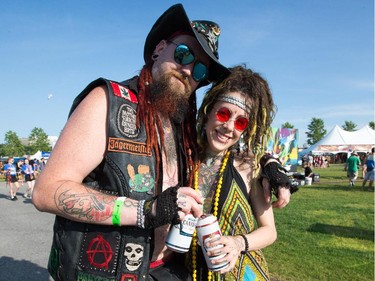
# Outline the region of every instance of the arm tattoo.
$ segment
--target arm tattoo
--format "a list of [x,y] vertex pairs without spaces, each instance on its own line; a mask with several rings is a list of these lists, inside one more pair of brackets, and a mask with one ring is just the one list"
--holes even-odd
[[55,194],[55,203],[60,211],[67,215],[72,217],[76,219],[85,220],[89,222],[98,222],[106,220],[112,216],[113,208],[115,202],[117,197],[101,193],[97,191],[87,188],[85,193],[77,194],[73,193],[73,191],[69,189],[61,190],[66,181],[62,185],[60,185]]
[[126,199],[124,202],[124,203],[123,207],[128,208],[137,208],[138,206],[138,202],[134,202]]

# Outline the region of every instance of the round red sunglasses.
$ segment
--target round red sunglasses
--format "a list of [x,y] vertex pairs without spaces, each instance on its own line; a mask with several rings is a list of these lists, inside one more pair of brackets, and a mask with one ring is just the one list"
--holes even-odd
[[[232,113],[229,108],[224,107],[220,107],[216,112],[216,117],[218,121],[225,123],[231,120]],[[235,119],[234,120],[234,125],[235,129],[239,131],[243,131],[247,128],[249,121],[246,117],[242,116],[240,116]]]

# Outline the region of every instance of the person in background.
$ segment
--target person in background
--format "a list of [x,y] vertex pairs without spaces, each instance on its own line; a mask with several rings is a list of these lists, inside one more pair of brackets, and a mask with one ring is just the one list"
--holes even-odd
[[22,174],[23,174],[25,178],[25,182],[27,183],[27,187],[26,191],[23,196],[25,198],[32,198],[32,194],[35,183],[35,179],[34,170],[33,166],[29,164],[29,162],[28,158],[26,158],[22,167]]
[[375,174],[375,168],[374,170],[375,164],[374,160],[375,154],[375,147],[372,147],[371,152],[372,153],[369,153],[366,159],[365,166],[366,164],[366,173],[364,177],[364,179],[362,183],[362,191],[365,191],[367,181],[369,181],[369,185],[367,190],[371,191],[372,188],[373,190],[373,186]]
[[16,164],[16,167],[18,180],[21,186],[22,186],[25,181],[24,174],[22,172],[22,167],[24,163],[25,162],[21,159],[19,159]]
[[[229,262],[229,266],[215,273],[208,270],[205,260],[195,238],[191,252],[191,263],[193,280],[269,280],[269,272],[264,256],[260,250],[274,242],[277,236],[272,207],[266,200],[260,184],[260,171],[261,161],[274,114],[274,105],[271,92],[267,82],[258,74],[243,66],[237,66],[231,69],[231,74],[225,79],[219,83],[215,83],[205,95],[198,113],[198,130],[199,160],[196,166],[196,176],[194,182],[194,187],[201,192],[204,199],[203,210],[205,214],[212,214],[216,216],[223,236],[219,239],[205,244],[207,248],[223,245],[220,249],[207,251],[209,256],[223,255],[222,258],[215,259],[215,263]],[[240,147],[246,147],[246,152],[240,152]],[[267,161],[278,162],[270,156]],[[288,181],[286,174],[282,173],[284,177]]]
[[16,195],[20,187],[18,180],[17,174],[16,167],[14,164],[14,158],[12,157],[8,157],[7,162],[8,163],[4,165],[3,172],[5,175],[7,184],[9,185],[10,200],[14,201],[18,200],[18,199]]
[[196,140],[195,127],[196,105],[195,89],[229,74],[229,70],[218,62],[218,43],[220,28],[216,23],[209,21],[190,21],[182,5],[176,4],[169,8],[156,22],[147,36],[144,48],[145,65],[138,76],[120,83],[111,80],[99,79],[93,82],[75,99],[67,122],[43,171],[38,178],[33,193],[33,203],[38,210],[56,214],[53,242],[48,269],[54,280],[189,280],[189,273],[177,255],[166,249],[165,240],[170,224],[176,224],[189,212],[198,218],[202,213],[203,198],[190,187]]
[[34,174],[35,178],[37,178],[39,173],[39,169],[40,161],[38,159],[34,158],[33,164],[32,166],[34,170]]
[[366,154],[362,154],[360,157],[360,160],[362,168],[362,179],[366,178],[365,177],[365,176],[367,169],[366,160],[367,162],[367,157],[368,157],[370,153],[368,152]]
[[42,172],[46,164],[46,161],[44,157],[42,157],[39,165],[39,172]]
[[305,177],[308,177],[313,178],[314,176],[314,174],[312,170],[310,162],[309,164],[308,162],[304,169],[304,173]]
[[349,186],[352,187],[356,184],[354,184],[358,176],[358,171],[360,164],[361,164],[357,153],[355,152],[357,151],[353,151],[350,156],[347,160],[347,164],[346,166],[347,172],[347,176],[349,179]]

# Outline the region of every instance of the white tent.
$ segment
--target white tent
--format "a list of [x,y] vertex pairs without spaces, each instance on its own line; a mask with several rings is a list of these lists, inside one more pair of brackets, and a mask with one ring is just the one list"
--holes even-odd
[[34,155],[30,155],[30,159],[35,159],[40,160],[42,158],[48,159],[50,156],[50,152],[39,151],[39,149]]
[[360,129],[352,132],[346,131],[336,125],[330,132],[319,141],[313,145],[299,153],[301,157],[306,154],[310,153],[317,154],[330,153],[335,154],[345,152],[355,151],[360,152],[367,152],[371,150],[371,147],[375,146],[375,130],[372,129],[367,125]]
[[30,155],[30,159],[36,159],[40,160],[42,157],[42,152],[38,150],[34,155]]

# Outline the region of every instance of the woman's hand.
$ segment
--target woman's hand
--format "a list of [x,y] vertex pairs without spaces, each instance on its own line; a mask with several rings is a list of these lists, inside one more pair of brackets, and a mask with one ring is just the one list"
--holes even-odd
[[206,248],[211,248],[222,245],[223,246],[216,249],[210,250],[207,253],[208,256],[214,256],[225,255],[221,258],[210,260],[214,264],[219,264],[225,262],[229,262],[228,266],[220,271],[220,275],[226,273],[232,270],[236,264],[237,260],[241,253],[245,248],[245,244],[243,238],[240,236],[222,236],[216,240],[212,240],[206,243]]
[[199,218],[203,213],[203,198],[200,192],[193,189],[189,187],[180,187],[177,192],[177,205],[180,210],[179,212],[180,220],[183,220],[184,216],[191,213],[195,218]]

